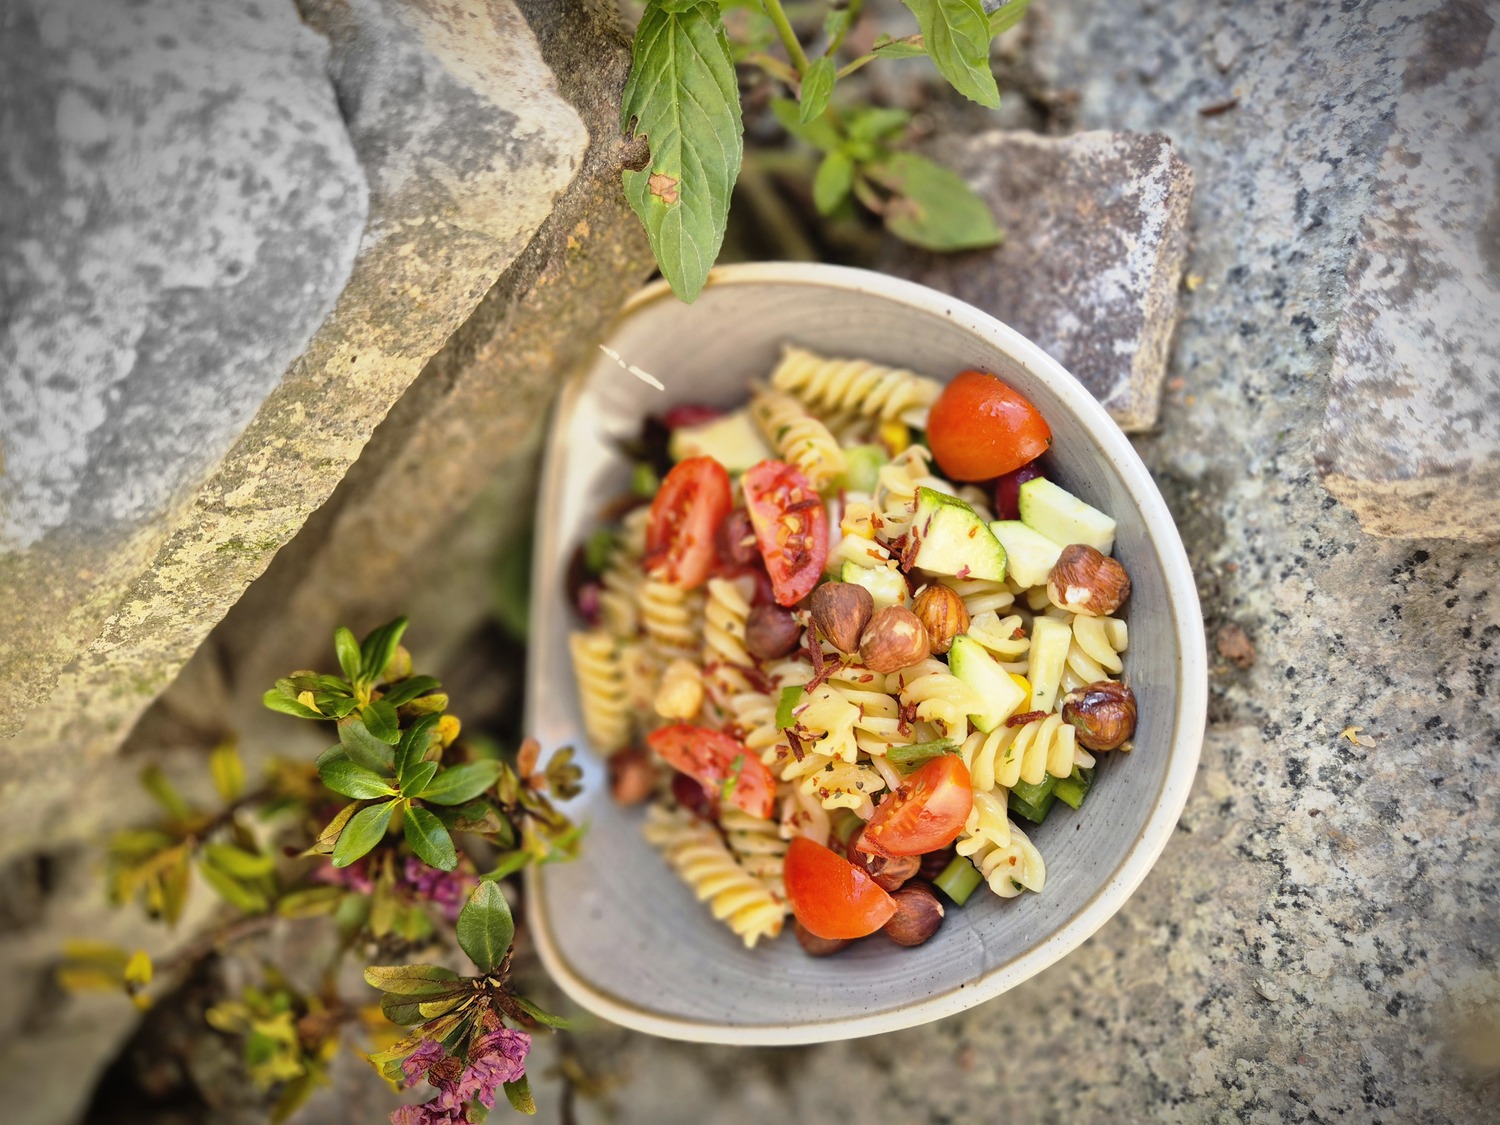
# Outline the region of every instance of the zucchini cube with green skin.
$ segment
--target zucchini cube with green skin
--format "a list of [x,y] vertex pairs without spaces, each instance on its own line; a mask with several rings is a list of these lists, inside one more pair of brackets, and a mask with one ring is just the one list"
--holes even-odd
[[917,491],[917,505],[910,532],[915,548],[908,546],[910,565],[934,575],[946,575],[975,580],[1002,581],[1006,573],[1006,552],[987,525],[966,502],[954,496],[923,487]]
[[879,481],[879,470],[891,460],[882,446],[871,444],[864,444],[845,449],[846,466],[844,474],[844,487],[851,491],[874,493]]
[[906,604],[909,592],[905,576],[896,568],[883,566],[864,567],[846,560],[839,575],[842,581],[859,585],[867,589],[871,594],[875,609]]
[[984,704],[983,711],[968,716],[979,731],[989,733],[1006,721],[1025,701],[1027,693],[990,655],[979,642],[966,635],[959,635],[953,640],[949,655],[950,670],[958,679],[974,690]]
[[763,460],[771,459],[775,456],[762,437],[746,408],[698,424],[678,427],[670,435],[668,452],[675,463],[697,456],[714,457],[729,473],[740,473]]
[[1029,588],[1046,584],[1051,570],[1061,554],[1062,546],[1018,520],[1008,521],[994,521],[988,526],[1006,551],[1008,573],[1019,585]]
[[1061,546],[1083,544],[1092,547],[1108,556],[1113,550],[1117,521],[1045,478],[1039,477],[1022,483],[1019,490],[1018,505],[1022,523]]

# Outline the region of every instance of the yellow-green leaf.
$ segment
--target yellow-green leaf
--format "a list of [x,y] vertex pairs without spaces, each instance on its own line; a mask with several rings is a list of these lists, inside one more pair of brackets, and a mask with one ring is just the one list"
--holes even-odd
[[980,0],[903,0],[904,4],[915,14],[922,32],[924,46],[938,69],[960,93],[984,106],[994,108],[1000,105],[998,88],[989,65],[990,23]]
[[233,802],[244,793],[245,774],[243,763],[235,743],[231,740],[221,744],[212,751],[210,757],[210,770],[215,787],[221,798],[227,802]]

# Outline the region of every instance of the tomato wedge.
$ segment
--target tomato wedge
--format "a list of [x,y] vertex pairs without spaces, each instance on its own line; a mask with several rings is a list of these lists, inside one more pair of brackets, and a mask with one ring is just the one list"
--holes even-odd
[[686,459],[673,467],[661,484],[652,503],[648,520],[644,566],[646,571],[682,588],[695,588],[706,581],[716,561],[715,533],[731,507],[731,489],[728,474],[719,462],[707,456]]
[[868,874],[827,848],[803,836],[795,836],[785,856],[784,879],[789,902],[798,921],[811,933],[824,939],[851,939],[865,936],[881,928],[896,913],[896,902]]
[[962,830],[972,808],[973,801],[969,771],[957,754],[945,754],[924,764],[893,794],[878,806],[856,843],[857,850],[887,857],[920,855],[948,846]]
[[656,730],[647,735],[647,743],[661,758],[678,771],[695,779],[715,801],[721,800],[728,786],[727,798],[730,803],[757,817],[769,818],[774,810],[775,781],[770,771],[755,754],[734,738],[720,731],[684,724],[678,724]]
[[742,475],[741,484],[757,542],[769,574],[777,603],[788,607],[796,604],[812,590],[821,576],[827,558],[829,533],[827,514],[822,500],[802,472],[785,462],[769,460],[754,465]]
[[958,481],[983,481],[1008,473],[1037,458],[1051,446],[1051,430],[1039,410],[1024,396],[994,375],[972,370],[962,372],[948,384],[930,409],[927,437],[937,463],[945,475]]

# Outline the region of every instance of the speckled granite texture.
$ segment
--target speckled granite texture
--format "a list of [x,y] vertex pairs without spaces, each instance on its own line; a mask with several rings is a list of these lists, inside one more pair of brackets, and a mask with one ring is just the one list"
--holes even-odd
[[[1409,29],[1439,3],[1203,3],[1199,0],[1053,1],[1036,5],[1036,58],[1058,85],[1080,89],[1080,127],[1165,132],[1196,175],[1189,271],[1204,280],[1184,301],[1159,432],[1137,442],[1178,518],[1200,581],[1210,639],[1238,624],[1258,651],[1248,670],[1222,658],[1211,670],[1211,722],[1199,780],[1175,839],[1128,907],[1067,960],[994,1002],[933,1026],[851,1043],[787,1050],[704,1048],[603,1031],[578,1039],[578,1063],[618,1082],[609,1091],[623,1122],[1319,1122],[1452,1123],[1500,1120],[1500,1034],[1481,1002],[1497,996],[1500,691],[1500,553],[1491,548],[1371,539],[1319,483],[1314,464],[1349,262],[1391,128]],[[561,1120],[556,1080],[537,1081],[543,1120]],[[576,1121],[604,1121],[597,1106],[580,1102]],[[1235,109],[1202,116],[1233,97]]]

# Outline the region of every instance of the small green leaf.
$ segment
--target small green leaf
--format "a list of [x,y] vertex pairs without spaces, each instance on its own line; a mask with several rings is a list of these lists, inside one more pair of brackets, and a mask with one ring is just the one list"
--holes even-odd
[[777,120],[790,134],[823,151],[830,151],[840,146],[842,139],[837,129],[827,117],[820,117],[808,123],[802,123],[799,103],[790,100],[777,98],[771,101],[772,111]]
[[303,855],[328,855],[333,852],[336,844],[348,823],[360,808],[360,804],[356,802],[348,805],[337,814],[321,832],[313,845]]
[[878,36],[872,48],[873,53],[883,58],[900,59],[919,57],[927,54],[926,48],[920,41],[916,42],[909,41],[913,38],[920,40],[920,37],[908,37],[901,39],[894,39],[888,35]]
[[459,945],[481,971],[486,974],[498,967],[506,955],[514,936],[514,924],[509,906],[499,885],[490,881],[482,881],[474,890],[460,913],[456,927],[456,934]]
[[451,836],[446,829],[430,811],[416,806],[407,807],[403,824],[405,839],[419,858],[428,865],[443,871],[451,871],[457,866],[457,857]]
[[534,1116],[536,1112],[536,1105],[530,1089],[528,1077],[523,1074],[520,1078],[503,1084],[503,1089],[510,1104],[515,1111]]
[[836,79],[836,67],[833,59],[823,56],[814,61],[803,75],[800,91],[800,121],[805,125],[821,116],[829,103]]
[[421,1001],[410,997],[387,993],[381,998],[380,1007],[383,1015],[392,1023],[402,1026],[410,1026],[424,1022],[428,1018],[423,1014]]
[[276,904],[277,913],[287,918],[307,918],[329,913],[335,911],[346,892],[345,888],[331,885],[317,885],[290,892],[279,899]]
[[923,248],[938,251],[951,251],[995,246],[1002,238],[988,207],[956,173],[916,153],[901,152],[882,163],[868,167],[867,174],[896,197],[885,204],[883,218],[888,230],[904,240]]
[[229,875],[242,879],[253,879],[265,877],[273,873],[275,869],[274,857],[253,852],[226,843],[210,843],[203,846],[204,859]]
[[499,762],[485,760],[472,762],[448,768],[431,780],[424,789],[415,794],[423,800],[441,805],[461,805],[477,797],[491,787],[499,777],[501,766]]
[[397,801],[393,800],[362,809],[350,819],[340,835],[332,853],[332,864],[336,867],[346,867],[365,855],[378,845],[386,832]]
[[825,215],[831,214],[850,195],[854,178],[854,163],[847,154],[840,150],[835,150],[828,153],[821,162],[813,182],[813,198],[815,206],[819,213]]
[[191,816],[191,810],[184,799],[159,768],[155,766],[149,766],[143,770],[140,776],[140,782],[145,789],[163,808],[168,814],[179,821],[186,820]]
[[382,701],[398,708],[425,693],[441,687],[440,681],[431,676],[419,675],[406,678],[383,693]]
[[995,37],[1018,25],[1025,15],[1031,0],[1009,0],[1000,7],[990,12],[988,17],[990,37]]
[[858,141],[876,141],[890,138],[904,129],[911,119],[911,113],[902,109],[878,107],[868,107],[850,113],[847,128],[850,139]]
[[215,787],[221,798],[226,802],[233,802],[243,793],[245,779],[243,762],[233,741],[227,741],[216,747],[210,754],[210,770]]
[[432,743],[433,729],[441,717],[435,713],[420,716],[403,734],[394,756],[397,775],[407,771],[412,763],[422,760]]
[[264,706],[271,710],[301,718],[322,719],[327,717],[297,700],[296,695],[288,695],[278,689],[273,688],[264,693],[262,700]]
[[513,995],[512,1000],[532,1019],[542,1025],[562,1030],[575,1030],[575,1024],[567,1018],[548,1013],[527,999],[518,995]]
[[361,718],[353,716],[338,721],[338,729],[340,742],[349,758],[360,765],[375,772],[388,774],[394,771],[394,752],[388,743],[372,735]]
[[269,904],[265,894],[249,886],[210,863],[206,858],[199,865],[200,872],[213,889],[230,905],[247,914],[257,914],[265,911]]
[[464,978],[454,971],[442,966],[426,964],[391,966],[369,966],[364,971],[364,979],[368,984],[385,992],[403,995],[428,997],[449,995],[455,992],[455,983],[465,989]]
[[391,660],[408,624],[407,618],[401,617],[372,631],[365,639],[361,646],[361,676],[372,683],[376,682]]
[[652,150],[646,170],[622,172],[625,195],[644,226],[661,271],[681,300],[692,302],[703,287],[723,240],[732,189],[738,176],[742,155],[742,124],[735,66],[716,0],[687,3],[649,0],[634,35],[630,75],[623,96],[621,127],[629,134],[646,137]]
[[369,733],[377,739],[389,745],[396,745],[400,738],[399,722],[395,707],[386,700],[382,699],[374,702],[361,709],[361,717]]
[[339,663],[346,677],[351,681],[360,678],[362,667],[362,656],[359,644],[352,631],[340,625],[335,631],[334,642]]
[[904,4],[915,14],[922,32],[925,47],[938,69],[961,94],[989,108],[997,108],[1000,103],[999,92],[989,64],[990,23],[980,0],[903,0]]
[[356,799],[371,799],[395,795],[396,791],[390,783],[391,779],[357,764],[345,757],[339,757],[320,765],[318,772],[323,784],[336,793]]
[[438,763],[434,761],[421,761],[413,765],[401,778],[400,784],[403,794],[409,797],[415,796],[423,790],[432,780],[438,769]]
[[498,847],[507,848],[514,845],[514,835],[509,822],[503,818],[490,801],[479,799],[453,807],[446,807],[439,804],[430,804],[429,808],[450,831],[476,833],[493,837]]

